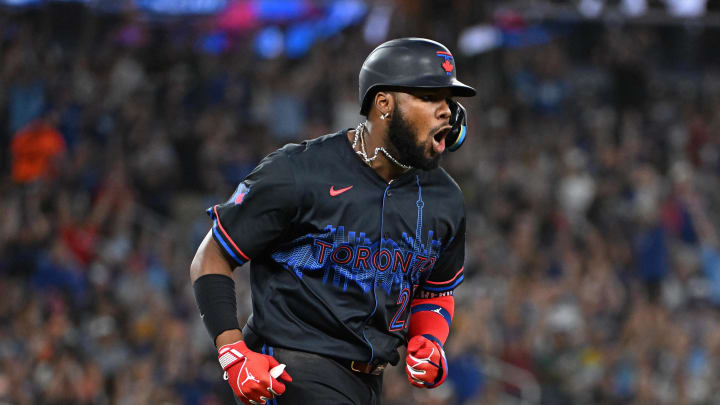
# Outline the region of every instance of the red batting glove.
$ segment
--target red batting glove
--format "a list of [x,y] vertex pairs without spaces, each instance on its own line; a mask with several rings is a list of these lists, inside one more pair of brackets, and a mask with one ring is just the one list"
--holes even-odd
[[408,343],[408,347],[406,361],[406,372],[410,383],[414,386],[421,388],[434,388],[443,383],[447,375],[447,363],[442,346],[436,339],[428,335],[419,335],[411,338]]
[[[265,404],[267,400],[272,399],[276,396],[282,395],[285,390],[285,385],[270,375],[269,370],[281,364],[271,356],[254,352],[248,349],[243,340],[234,343],[225,345],[219,348],[218,355],[220,364],[225,372],[224,378],[228,381],[235,395],[246,404]],[[293,379],[284,370],[278,378],[290,383]]]

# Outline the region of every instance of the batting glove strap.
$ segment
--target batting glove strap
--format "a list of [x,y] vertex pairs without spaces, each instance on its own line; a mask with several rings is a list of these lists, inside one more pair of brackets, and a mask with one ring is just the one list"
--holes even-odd
[[245,359],[245,355],[240,352],[236,349],[229,347],[231,345],[225,345],[219,349],[219,362],[224,371],[228,369],[228,368],[241,361]]

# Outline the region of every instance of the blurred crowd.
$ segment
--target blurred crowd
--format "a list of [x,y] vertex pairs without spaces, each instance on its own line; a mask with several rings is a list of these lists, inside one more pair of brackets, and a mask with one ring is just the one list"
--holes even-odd
[[[448,382],[434,391],[412,389],[401,366],[386,371],[385,404],[545,404],[549,405],[652,404],[705,405],[720,401],[720,219],[712,207],[720,203],[720,61],[710,44],[718,40],[718,31],[694,26],[640,27],[583,23],[545,26],[548,34],[541,43],[464,58],[455,48],[458,32],[477,18],[489,18],[480,8],[462,0],[436,11],[429,2],[398,1],[388,36],[418,35],[441,40],[456,53],[459,79],[479,89],[479,97],[463,101],[470,113],[469,140],[463,148],[445,158],[443,165],[464,189],[469,224],[465,283],[456,291],[456,313],[446,350],[451,368]],[[96,15],[74,5],[48,11],[0,11],[0,384],[0,404],[232,404],[214,349],[198,315],[187,274],[192,256],[211,224],[203,209],[224,200],[262,157],[280,145],[356,126],[359,121],[356,85],[360,64],[375,44],[365,44],[361,25],[319,43],[302,59],[261,60],[254,55],[250,37],[239,34],[225,53],[198,47],[204,27],[177,20],[154,24],[132,15]],[[247,268],[235,270],[241,321],[250,314]],[[511,29],[522,32],[526,23],[513,19]]]

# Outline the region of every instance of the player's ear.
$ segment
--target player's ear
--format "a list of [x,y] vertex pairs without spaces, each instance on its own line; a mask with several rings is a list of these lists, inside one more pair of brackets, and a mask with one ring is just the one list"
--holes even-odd
[[[373,105],[377,115],[383,119],[387,118],[391,114],[395,107],[395,96],[393,92],[387,91],[378,91],[375,96]],[[382,118],[384,116],[385,118]]]

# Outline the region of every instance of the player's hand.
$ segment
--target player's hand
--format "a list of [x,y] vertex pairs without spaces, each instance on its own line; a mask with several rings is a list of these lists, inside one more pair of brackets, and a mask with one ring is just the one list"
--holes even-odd
[[406,372],[410,383],[414,386],[422,388],[434,388],[443,383],[447,375],[447,363],[442,346],[438,343],[428,339],[423,336],[414,336],[409,340],[406,361]]
[[[276,396],[282,395],[286,386],[277,379],[281,379],[290,383],[292,379],[276,359],[271,356],[254,352],[249,349],[242,340],[219,348],[218,353],[219,361],[225,372],[224,378],[228,381],[235,395],[246,404],[265,404],[267,400],[272,399]],[[271,375],[271,368],[273,372],[274,376]],[[278,375],[274,374],[283,371]]]

